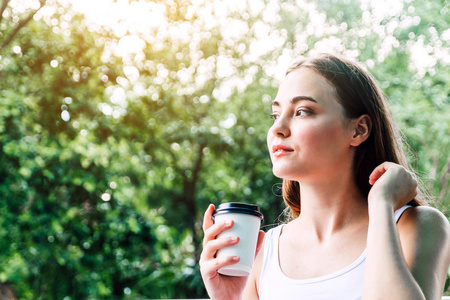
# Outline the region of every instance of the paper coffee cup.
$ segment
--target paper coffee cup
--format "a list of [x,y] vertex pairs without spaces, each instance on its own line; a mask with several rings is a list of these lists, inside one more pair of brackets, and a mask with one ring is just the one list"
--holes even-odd
[[233,227],[221,233],[217,238],[226,237],[239,237],[239,242],[234,245],[220,249],[217,254],[217,257],[234,256],[240,257],[240,261],[236,264],[230,265],[223,267],[217,271],[221,274],[231,276],[247,276],[249,275],[254,262],[256,247],[260,226],[263,216],[257,205],[241,203],[223,203],[214,211],[213,218],[215,222],[219,222],[227,220],[233,220],[234,224]]

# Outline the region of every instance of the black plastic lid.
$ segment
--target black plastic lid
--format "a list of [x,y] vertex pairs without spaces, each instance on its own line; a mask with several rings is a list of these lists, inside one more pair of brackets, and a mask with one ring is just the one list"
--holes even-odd
[[218,208],[214,211],[213,216],[213,217],[220,214],[229,213],[240,213],[252,215],[259,217],[262,221],[263,217],[263,216],[261,212],[260,213],[259,208],[257,205],[244,203],[231,202],[229,203],[224,203],[220,204]]

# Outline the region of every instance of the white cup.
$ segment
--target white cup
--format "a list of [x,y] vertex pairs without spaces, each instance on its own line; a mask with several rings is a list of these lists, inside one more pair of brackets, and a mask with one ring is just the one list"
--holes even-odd
[[221,233],[217,238],[226,237],[239,237],[239,241],[237,244],[220,249],[217,254],[217,258],[228,256],[236,256],[240,257],[240,261],[236,264],[230,265],[223,267],[217,271],[221,274],[231,276],[249,276],[254,261],[257,241],[259,232],[260,224],[263,218],[258,206],[250,204],[240,203],[223,203],[213,212],[213,218],[215,222],[221,222],[227,220],[233,220],[234,224],[233,227]]

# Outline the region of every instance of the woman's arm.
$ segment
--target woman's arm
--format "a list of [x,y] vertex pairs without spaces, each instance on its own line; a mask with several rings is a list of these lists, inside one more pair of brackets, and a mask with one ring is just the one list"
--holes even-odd
[[430,207],[417,207],[408,209],[400,220],[397,226],[406,263],[413,276],[421,288],[424,294],[426,299],[441,299],[447,272],[450,261],[450,233],[449,224],[444,215],[437,210]]
[[368,233],[366,266],[363,291],[363,299],[440,299],[442,294],[443,286],[450,261],[450,230],[448,221],[441,213],[434,209],[427,207],[419,207],[407,209],[397,225],[395,223],[393,210],[402,206],[414,197],[417,184],[413,176],[402,167],[392,163],[385,163],[376,168],[369,181],[374,185],[369,195],[369,228]]
[[257,249],[258,253],[255,259],[253,267],[251,272],[246,286],[244,290],[243,296],[243,300],[255,300],[259,299],[259,292],[258,287],[259,283],[259,279],[261,272],[263,264],[264,254],[264,240],[263,242],[260,249]]

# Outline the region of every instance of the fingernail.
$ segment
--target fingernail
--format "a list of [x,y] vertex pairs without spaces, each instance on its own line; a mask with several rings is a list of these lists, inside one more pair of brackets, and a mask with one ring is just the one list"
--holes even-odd
[[233,256],[233,260],[235,261],[238,261],[239,259],[239,257],[237,256]]
[[232,221],[230,220],[226,220],[225,223],[226,226],[230,226],[232,223]]
[[233,242],[235,242],[239,239],[236,237],[230,237],[230,241]]

